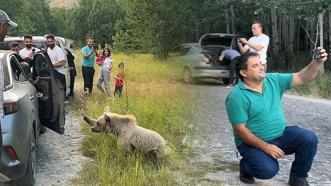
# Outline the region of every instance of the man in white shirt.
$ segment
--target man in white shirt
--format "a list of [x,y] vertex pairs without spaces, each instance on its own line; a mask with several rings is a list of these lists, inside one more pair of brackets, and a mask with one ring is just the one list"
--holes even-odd
[[55,43],[55,36],[51,34],[48,34],[46,37],[48,46],[47,53],[48,54],[50,58],[52,63],[55,70],[55,74],[57,78],[61,81],[62,85],[63,85],[64,95],[66,95],[66,87],[65,68],[65,61],[66,59],[64,51],[58,46]]
[[263,27],[262,23],[258,21],[254,21],[252,25],[252,32],[254,36],[249,39],[248,41],[244,38],[239,38],[238,41],[239,48],[241,53],[245,53],[249,51],[252,52],[258,53],[260,55],[261,63],[264,67],[266,72],[267,66],[267,60],[266,62],[267,55],[267,51],[269,43],[269,37],[263,33]]
[[35,53],[41,50],[37,48],[36,48],[31,44],[33,43],[32,36],[27,34],[25,35],[24,36],[24,42],[25,48],[24,48],[19,51],[19,55],[21,56],[24,61],[28,62],[32,61],[33,58]]

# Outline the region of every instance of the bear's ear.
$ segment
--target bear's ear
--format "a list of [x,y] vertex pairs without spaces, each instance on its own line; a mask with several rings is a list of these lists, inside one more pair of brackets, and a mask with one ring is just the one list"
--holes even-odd
[[107,122],[110,122],[111,121],[111,117],[110,113],[106,113],[105,112],[104,117]]
[[105,106],[104,108],[104,112],[109,112],[110,111],[110,107],[109,106]]

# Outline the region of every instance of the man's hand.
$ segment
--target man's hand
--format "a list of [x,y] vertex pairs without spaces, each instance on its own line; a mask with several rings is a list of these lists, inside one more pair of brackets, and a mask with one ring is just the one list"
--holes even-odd
[[284,158],[285,153],[278,147],[275,145],[271,144],[267,144],[262,150],[275,159]]
[[320,59],[313,59],[317,62],[320,63],[324,63],[327,59],[328,53],[327,55],[326,50],[321,47],[316,48],[319,50],[321,57]]
[[238,42],[243,44],[247,44],[248,42],[246,38],[240,38],[239,37]]

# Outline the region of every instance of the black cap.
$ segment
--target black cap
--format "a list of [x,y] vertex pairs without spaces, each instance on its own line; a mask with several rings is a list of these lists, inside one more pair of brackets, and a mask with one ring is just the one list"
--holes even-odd
[[0,10],[0,22],[3,22],[15,27],[17,26],[17,23],[14,22],[10,20],[9,15],[8,17],[7,13],[2,10]]

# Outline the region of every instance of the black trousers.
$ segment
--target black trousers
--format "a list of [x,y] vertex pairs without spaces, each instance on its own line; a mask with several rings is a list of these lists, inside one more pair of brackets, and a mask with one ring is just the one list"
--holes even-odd
[[89,91],[87,92],[92,93],[93,85],[93,79],[95,71],[93,67],[86,67],[82,66],[82,73],[84,81],[84,91]]
[[70,76],[70,94],[68,95],[73,96],[74,94],[74,90],[75,76]]
[[233,84],[238,82],[239,80],[239,76],[240,75],[236,74],[236,80],[234,83],[234,76],[236,72],[236,65],[238,62],[238,58],[239,60],[240,56],[238,56],[232,59],[230,64],[229,65],[229,69],[230,73],[229,78],[229,84]]
[[55,70],[55,75],[57,79],[59,79],[63,87],[64,95],[64,99],[66,96],[66,79],[64,74],[60,73],[59,72]]

